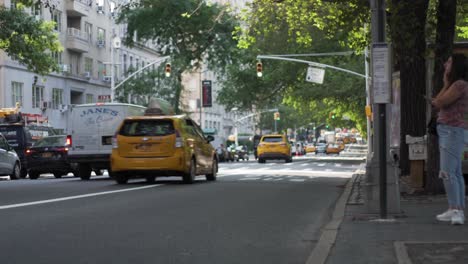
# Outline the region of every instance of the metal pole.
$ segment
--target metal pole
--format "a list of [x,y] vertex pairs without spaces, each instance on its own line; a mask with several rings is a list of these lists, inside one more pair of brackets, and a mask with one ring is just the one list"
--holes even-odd
[[277,131],[277,120],[275,119],[274,121],[275,133],[279,133]]
[[[111,102],[114,102],[115,100],[115,88],[114,71],[114,47],[113,42],[114,36],[112,36],[110,45],[111,45],[111,66]],[[112,25],[111,32],[113,32],[113,27]],[[111,19],[112,21],[112,18]],[[113,25],[113,22],[112,23]]]
[[199,117],[200,127],[202,127],[202,102],[203,104],[202,99],[202,78],[201,80],[202,71],[200,71],[199,74],[199,84],[200,96],[199,103],[200,101],[199,108],[200,106],[199,111]]
[[[369,54],[367,46],[365,49],[365,54],[364,58],[365,62],[365,66],[366,84],[365,82],[366,88],[366,105],[370,106],[371,102],[370,96],[370,92],[369,73],[369,65],[368,60]],[[368,154],[372,153],[373,149],[372,143],[371,128],[371,123],[370,116],[367,117],[367,134]]]
[[[379,130],[378,139],[379,151],[378,155],[379,159],[379,170],[380,178],[379,176],[380,198],[380,216],[383,220],[387,218],[387,184],[386,151],[387,147],[386,136],[386,104],[382,103],[379,103],[378,106],[377,118]],[[373,29],[372,34],[373,43],[385,43],[385,17],[384,8],[385,0],[372,0],[371,4],[372,8],[372,25]]]

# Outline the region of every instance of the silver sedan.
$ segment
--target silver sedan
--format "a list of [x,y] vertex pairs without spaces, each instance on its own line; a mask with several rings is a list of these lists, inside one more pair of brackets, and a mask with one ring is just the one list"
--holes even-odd
[[0,132],[0,175],[9,175],[11,179],[19,179],[21,170],[21,164],[18,156],[14,149],[10,146],[4,136]]

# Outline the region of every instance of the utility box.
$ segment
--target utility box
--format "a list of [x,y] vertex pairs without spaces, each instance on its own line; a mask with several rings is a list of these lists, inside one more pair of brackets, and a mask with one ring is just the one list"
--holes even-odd
[[418,189],[424,187],[424,162],[427,158],[427,135],[420,137],[414,137],[407,135],[405,139],[408,145],[409,149],[410,171],[410,177],[413,187]]
[[407,135],[406,136],[406,143],[408,144],[409,148],[409,160],[426,160],[427,158],[427,146],[426,141],[427,143],[427,137],[426,135],[422,137],[414,137]]

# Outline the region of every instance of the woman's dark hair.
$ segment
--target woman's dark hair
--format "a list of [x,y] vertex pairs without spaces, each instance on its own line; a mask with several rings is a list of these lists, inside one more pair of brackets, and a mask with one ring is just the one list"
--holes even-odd
[[452,54],[452,66],[451,71],[449,74],[449,79],[450,83],[452,83],[458,80],[462,79],[466,80],[467,78],[467,68],[468,68],[467,64],[467,60],[465,55],[460,53],[454,53],[456,54]]

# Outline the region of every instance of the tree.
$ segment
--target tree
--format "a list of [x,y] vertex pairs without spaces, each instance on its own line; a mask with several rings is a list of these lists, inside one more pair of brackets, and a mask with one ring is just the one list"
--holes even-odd
[[214,69],[218,72],[222,72],[227,64],[231,63],[235,58],[236,43],[233,37],[234,30],[237,25],[237,20],[231,16],[227,7],[216,4],[209,4],[203,0],[146,0],[142,1],[132,1],[122,7],[118,22],[127,23],[127,35],[124,41],[128,46],[133,46],[135,35],[137,41],[152,41],[156,50],[163,55],[171,55],[172,72],[179,85],[174,87],[175,100],[174,105],[176,112],[180,112],[180,97],[182,93],[182,73],[188,70],[199,69],[203,63],[210,69]]
[[[255,1],[250,12],[243,15],[243,20],[247,27],[238,29],[243,32],[239,40],[239,45],[244,49],[240,54],[239,65],[230,66],[225,77],[222,91],[218,96],[218,101],[230,107],[236,107],[247,110],[262,109],[283,104],[294,108],[295,113],[308,112],[311,118],[311,122],[321,120],[331,111],[339,110],[341,115],[350,116],[360,129],[364,131],[366,121],[364,113],[365,97],[365,86],[364,79],[334,70],[327,69],[324,84],[313,84],[305,81],[307,65],[291,62],[263,60],[264,76],[258,79],[255,73],[255,57],[260,54],[286,54],[336,52],[350,50],[347,46],[343,46],[349,36],[348,32],[343,31],[330,36],[328,32],[317,26],[308,25],[303,27],[294,25],[297,29],[301,29],[300,34],[291,34],[291,25],[288,19],[288,10],[285,3],[280,5],[271,1]],[[312,57],[301,57],[301,59],[314,61],[344,68],[354,71],[364,73],[364,58],[360,55],[352,56]],[[346,124],[341,119],[337,118],[334,125]],[[294,5],[294,1],[283,1]],[[313,42],[310,36],[314,36]]]
[[[30,70],[36,73],[43,75],[59,70],[57,62],[51,57],[51,52],[57,52],[62,50],[57,34],[53,30],[54,22],[38,21],[24,11],[21,5],[16,9],[8,9],[3,6],[0,7],[0,49],[4,51],[10,56],[25,66]],[[23,5],[32,5],[32,1],[23,1]]]

